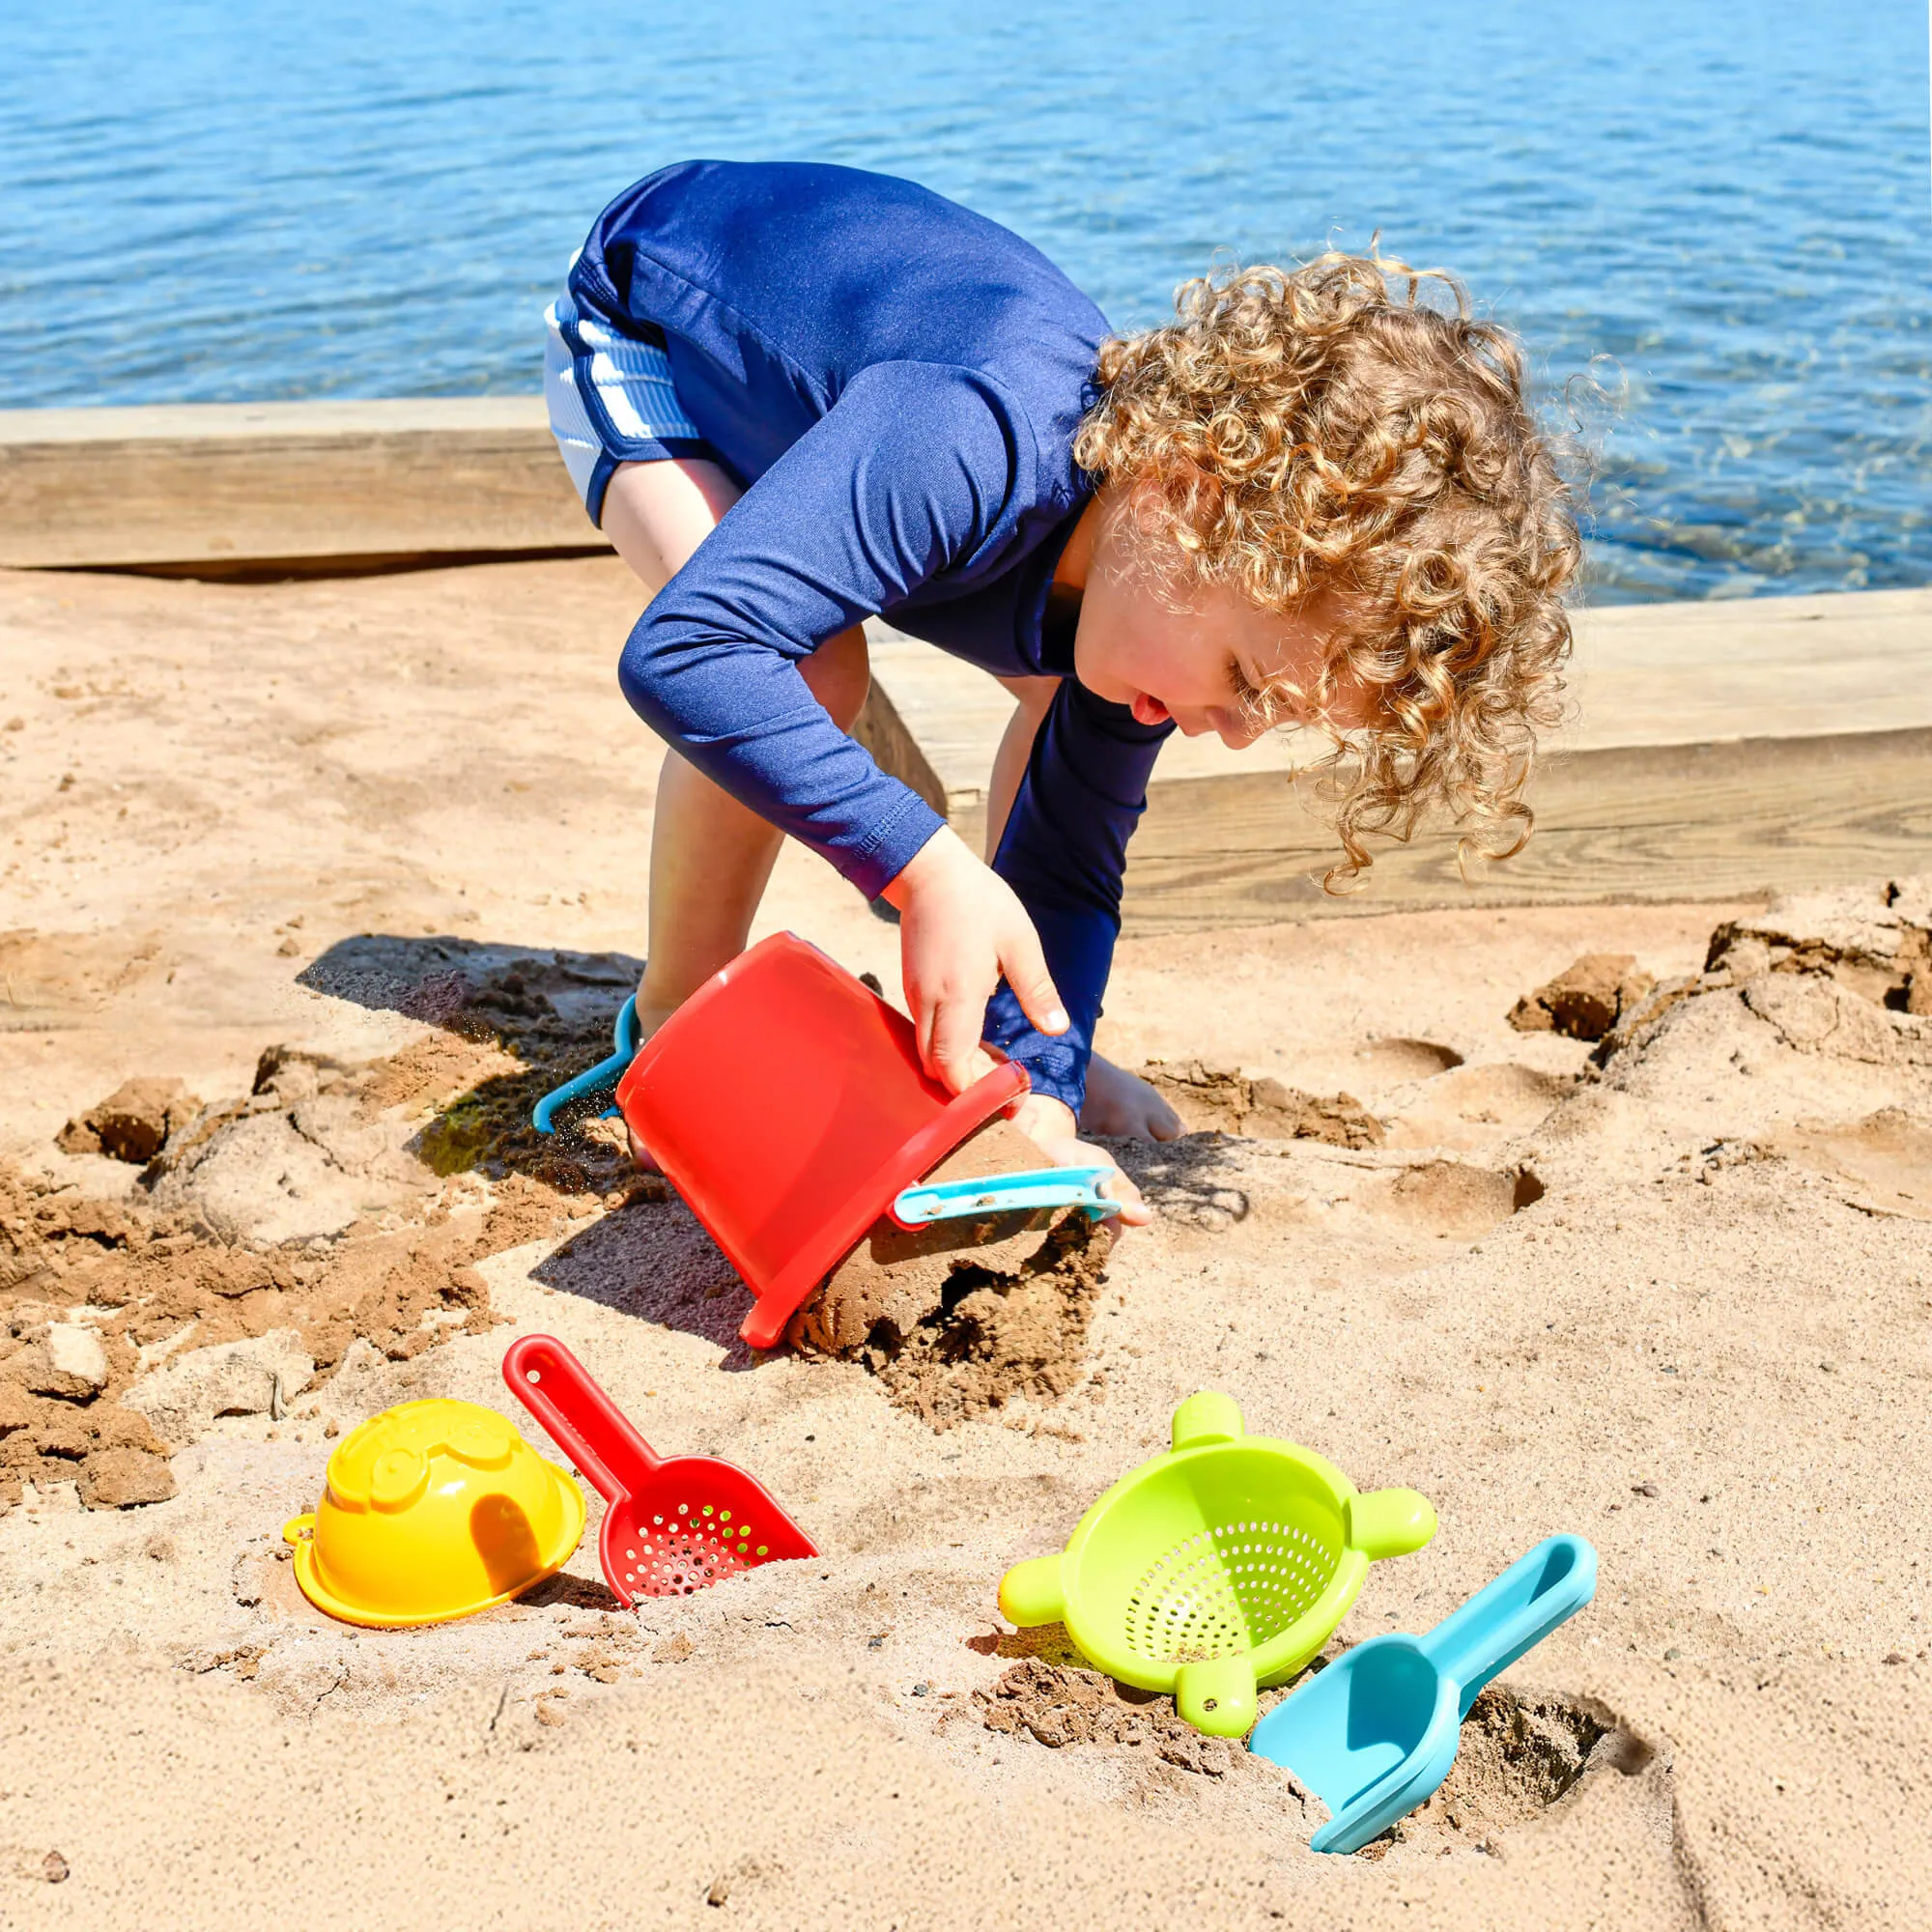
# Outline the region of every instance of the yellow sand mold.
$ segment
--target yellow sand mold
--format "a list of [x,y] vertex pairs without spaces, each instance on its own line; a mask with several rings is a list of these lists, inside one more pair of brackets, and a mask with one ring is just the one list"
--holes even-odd
[[586,1507],[578,1485],[535,1452],[507,1420],[490,1408],[454,1399],[429,1399],[403,1404],[369,1418],[345,1436],[331,1456],[320,1507],[285,1524],[299,1585],[309,1601],[333,1617],[362,1626],[395,1628],[451,1620],[501,1604],[558,1569],[575,1549],[583,1530]]

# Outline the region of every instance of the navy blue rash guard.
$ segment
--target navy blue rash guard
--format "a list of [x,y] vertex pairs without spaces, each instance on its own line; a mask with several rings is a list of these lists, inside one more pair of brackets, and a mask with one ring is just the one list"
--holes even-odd
[[1104,317],[1041,253],[996,224],[906,181],[832,166],[692,162],[666,169],[625,191],[599,217],[569,278],[580,308],[620,330],[648,323],[664,330],[677,394],[694,425],[747,492],[638,620],[621,656],[620,684],[636,711],[721,787],[824,856],[868,896],[878,895],[942,825],[939,814],[839,730],[811,696],[797,668],[819,644],[871,614],[997,674],[1061,676],[994,863],[1032,916],[1072,1027],[1059,1037],[1036,1032],[1004,983],[988,1007],[986,1037],[1025,1065],[1035,1088],[1078,1109],[1117,933],[1125,850],[1166,724],[1149,727],[1084,689],[1073,674],[1071,629],[1045,622],[1053,570],[1093,488],[1071,457],[1072,436],[1089,402]]

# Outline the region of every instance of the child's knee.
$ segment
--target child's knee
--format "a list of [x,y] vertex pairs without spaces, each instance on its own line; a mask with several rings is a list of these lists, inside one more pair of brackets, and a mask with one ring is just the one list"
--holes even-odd
[[830,639],[800,664],[801,672],[816,699],[842,730],[849,730],[862,712],[869,690],[869,658],[864,632],[856,627]]

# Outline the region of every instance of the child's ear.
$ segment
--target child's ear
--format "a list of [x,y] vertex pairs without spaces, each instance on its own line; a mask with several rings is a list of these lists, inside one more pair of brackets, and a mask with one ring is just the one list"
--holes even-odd
[[1184,460],[1164,470],[1144,472],[1129,489],[1128,505],[1136,528],[1144,534],[1166,537],[1185,550],[1195,549],[1208,537],[1222,515],[1225,493],[1220,481],[1201,466]]

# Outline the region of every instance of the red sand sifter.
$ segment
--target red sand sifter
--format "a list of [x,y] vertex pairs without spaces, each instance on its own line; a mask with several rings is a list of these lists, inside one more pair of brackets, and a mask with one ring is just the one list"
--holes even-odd
[[551,1336],[532,1334],[511,1344],[502,1363],[505,1383],[608,1503],[600,1537],[600,1557],[606,1580],[626,1608],[639,1597],[685,1596],[766,1562],[817,1556],[817,1549],[755,1480],[730,1463],[709,1457],[660,1458],[563,1344]]
[[779,933],[752,948],[714,976],[640,1049],[615,1091],[624,1119],[758,1298],[739,1333],[753,1348],[776,1347],[793,1314],[899,1196],[988,1120],[1028,1090],[1019,1066],[1003,1064],[956,1097],[923,1071],[911,1022],[830,958],[790,933]]

